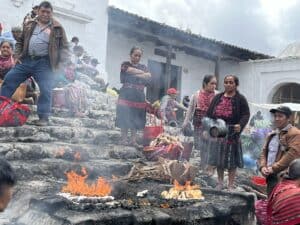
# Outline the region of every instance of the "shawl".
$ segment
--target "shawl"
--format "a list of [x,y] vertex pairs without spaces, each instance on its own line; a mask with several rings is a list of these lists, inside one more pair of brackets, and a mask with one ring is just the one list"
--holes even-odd
[[269,225],[293,225],[300,224],[300,189],[293,180],[284,180],[278,184],[274,189],[271,194],[268,200],[267,213],[269,220]]
[[11,56],[7,57],[1,56],[0,54],[0,79],[4,79],[4,77],[9,70],[14,66],[14,62],[12,57]]
[[209,92],[202,90],[199,92],[197,108],[200,108],[201,111],[207,112],[209,106],[211,102],[211,101],[215,95],[215,92]]

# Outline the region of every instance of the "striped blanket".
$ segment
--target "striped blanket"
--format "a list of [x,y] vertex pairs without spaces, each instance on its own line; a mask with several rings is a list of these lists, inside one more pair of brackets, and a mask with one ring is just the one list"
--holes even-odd
[[276,186],[273,191],[268,200],[268,217],[270,220],[269,225],[295,225],[300,224],[300,188],[295,181],[289,180],[284,180]]

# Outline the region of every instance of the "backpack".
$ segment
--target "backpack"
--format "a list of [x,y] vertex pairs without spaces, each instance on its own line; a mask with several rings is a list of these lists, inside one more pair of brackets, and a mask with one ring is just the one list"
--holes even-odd
[[30,113],[30,109],[27,105],[23,105],[17,102],[15,102],[10,99],[3,96],[0,96],[0,127],[18,126],[22,126],[27,120]]

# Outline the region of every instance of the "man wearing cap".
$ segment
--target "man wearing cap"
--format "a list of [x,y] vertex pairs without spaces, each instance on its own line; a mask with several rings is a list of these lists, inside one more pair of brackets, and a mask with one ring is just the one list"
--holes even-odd
[[269,220],[270,218],[269,224],[285,225],[289,225],[300,224],[300,159],[294,159],[289,166],[288,171],[286,175],[284,175],[283,180],[276,186],[268,199],[267,213]]
[[169,124],[173,122],[177,125],[176,110],[178,108],[183,109],[181,110],[187,111],[187,108],[182,105],[176,101],[176,98],[178,93],[176,89],[174,88],[169,88],[167,91],[167,95],[166,95],[162,98],[161,103],[160,110],[162,119],[166,122],[165,123]]
[[278,182],[278,174],[287,169],[291,161],[295,159],[300,158],[300,130],[295,127],[290,123],[290,119],[292,112],[290,108],[283,106],[278,107],[269,111],[274,115],[274,125],[276,126],[276,130],[268,135],[265,142],[260,159],[260,170],[263,176],[265,176],[267,180],[267,190],[269,196],[275,186]]
[[17,40],[14,57],[16,65],[7,73],[3,82],[1,90],[1,95],[10,98],[13,94],[18,86],[27,79],[32,76],[38,84],[40,89],[40,95],[37,104],[37,113],[39,117],[39,120],[34,121],[34,124],[40,126],[46,126],[48,123],[51,110],[52,94],[52,88],[54,80],[53,72],[57,71],[61,68],[62,64],[67,62],[69,57],[68,47],[68,43],[64,29],[60,23],[53,18],[53,8],[50,2],[44,1],[39,4],[37,19],[27,22],[23,27],[21,37]]

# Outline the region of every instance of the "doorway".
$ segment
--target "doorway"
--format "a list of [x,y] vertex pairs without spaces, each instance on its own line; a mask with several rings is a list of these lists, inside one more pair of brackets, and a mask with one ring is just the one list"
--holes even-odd
[[300,103],[300,85],[296,83],[288,83],[283,85],[275,92],[275,93],[272,99],[272,103],[284,103],[288,102],[293,103]]
[[[166,63],[159,62],[152,60],[148,60],[148,68],[150,72],[152,75],[152,80],[150,85],[148,86],[146,96],[147,96],[147,100],[151,102],[152,103],[156,101],[156,100],[160,100],[166,93],[167,89],[173,87],[171,88],[176,88],[177,90],[181,90],[181,79],[182,67],[173,65],[171,65],[171,73],[170,77],[166,77]],[[181,99],[180,96],[180,92],[177,99]],[[170,86],[168,87],[168,83],[170,83]]]

